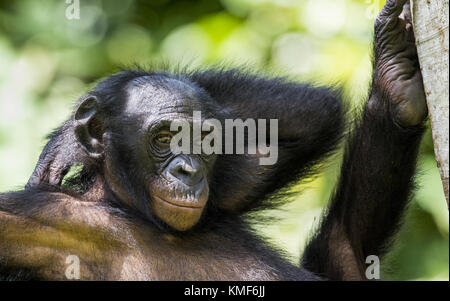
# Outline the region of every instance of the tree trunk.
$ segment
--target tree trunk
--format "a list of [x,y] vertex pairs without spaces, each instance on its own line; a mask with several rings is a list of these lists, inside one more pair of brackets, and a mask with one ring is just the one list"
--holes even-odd
[[415,34],[419,60],[422,72],[432,130],[436,159],[444,187],[445,196],[448,204],[449,200],[448,190],[449,186],[449,0],[414,0],[412,3],[412,16]]

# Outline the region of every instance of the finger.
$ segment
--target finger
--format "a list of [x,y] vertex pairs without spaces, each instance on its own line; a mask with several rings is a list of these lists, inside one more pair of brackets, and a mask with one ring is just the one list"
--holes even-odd
[[389,17],[395,18],[399,16],[403,10],[405,3],[409,0],[387,0],[385,4],[380,13],[380,16]]
[[408,42],[415,42],[414,31],[413,32],[412,19],[412,15],[411,11],[410,0],[408,0],[403,7],[402,13],[400,14],[399,19],[401,19],[404,24],[404,25],[406,32],[406,38]]
[[59,186],[61,186],[63,180],[65,175],[67,174],[70,169],[70,166],[66,164],[60,164],[57,161],[55,165],[50,167],[50,171],[49,184]]
[[376,20],[376,24],[385,26],[390,27],[398,21],[398,16],[402,13],[404,5],[405,4],[407,0],[387,0],[384,6],[380,12]]
[[405,3],[409,0],[387,0],[385,4],[375,21],[375,35],[378,36],[383,32],[392,30],[398,23],[400,14],[402,13]]
[[38,164],[29,179],[25,187],[28,188],[30,187],[39,185],[39,184],[48,182],[48,173],[47,166],[43,164]]
[[410,1],[408,0],[403,7],[402,13],[398,17],[406,21],[406,23],[409,23],[409,25],[412,21],[411,12]]

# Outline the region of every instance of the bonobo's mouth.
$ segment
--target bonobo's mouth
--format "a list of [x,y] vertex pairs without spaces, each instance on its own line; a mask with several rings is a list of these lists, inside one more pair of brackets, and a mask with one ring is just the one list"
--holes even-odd
[[[158,202],[163,202],[176,207],[187,209],[200,209],[204,208],[207,202],[209,193],[208,180],[204,179],[194,186],[180,185],[182,184],[173,185],[171,190],[166,188],[171,186],[164,183],[159,182],[159,185],[153,185],[152,194],[153,199]],[[161,189],[162,186],[165,189]]]
[[161,197],[157,196],[154,196],[154,197],[157,201],[164,202],[170,205],[184,209],[203,209],[204,205],[205,204],[192,204],[189,202],[172,199],[165,199]]
[[191,186],[175,181],[170,181],[164,177],[160,177],[153,181],[149,181],[150,204],[153,212],[157,217],[176,230],[183,231],[187,230],[194,226],[200,219],[208,201],[209,193],[208,181],[204,179],[195,185]]

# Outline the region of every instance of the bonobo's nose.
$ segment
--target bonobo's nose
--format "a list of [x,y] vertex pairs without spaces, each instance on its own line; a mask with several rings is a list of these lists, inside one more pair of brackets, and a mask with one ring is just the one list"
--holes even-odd
[[170,174],[184,183],[191,186],[196,184],[200,182],[203,178],[203,172],[201,168],[200,163],[195,159],[185,156],[177,156],[172,160],[167,168]]

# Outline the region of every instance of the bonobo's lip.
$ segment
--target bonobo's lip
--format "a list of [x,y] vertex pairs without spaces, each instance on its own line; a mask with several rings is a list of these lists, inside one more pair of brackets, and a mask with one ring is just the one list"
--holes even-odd
[[185,209],[201,209],[205,206],[203,205],[189,205],[184,202],[181,204],[180,202],[176,202],[173,200],[169,200],[171,201],[162,198],[158,196],[154,196],[157,200],[161,201],[173,206],[179,207]]
[[[182,183],[176,183],[170,182],[162,176],[156,181],[148,183],[148,190],[150,198],[153,199],[153,204],[156,205],[159,203],[163,205],[186,210],[195,210],[204,209],[208,201],[209,191],[208,182],[206,178],[201,181],[193,187],[182,186]],[[176,186],[172,189],[166,188],[172,186]],[[162,187],[166,189],[161,189]]]

